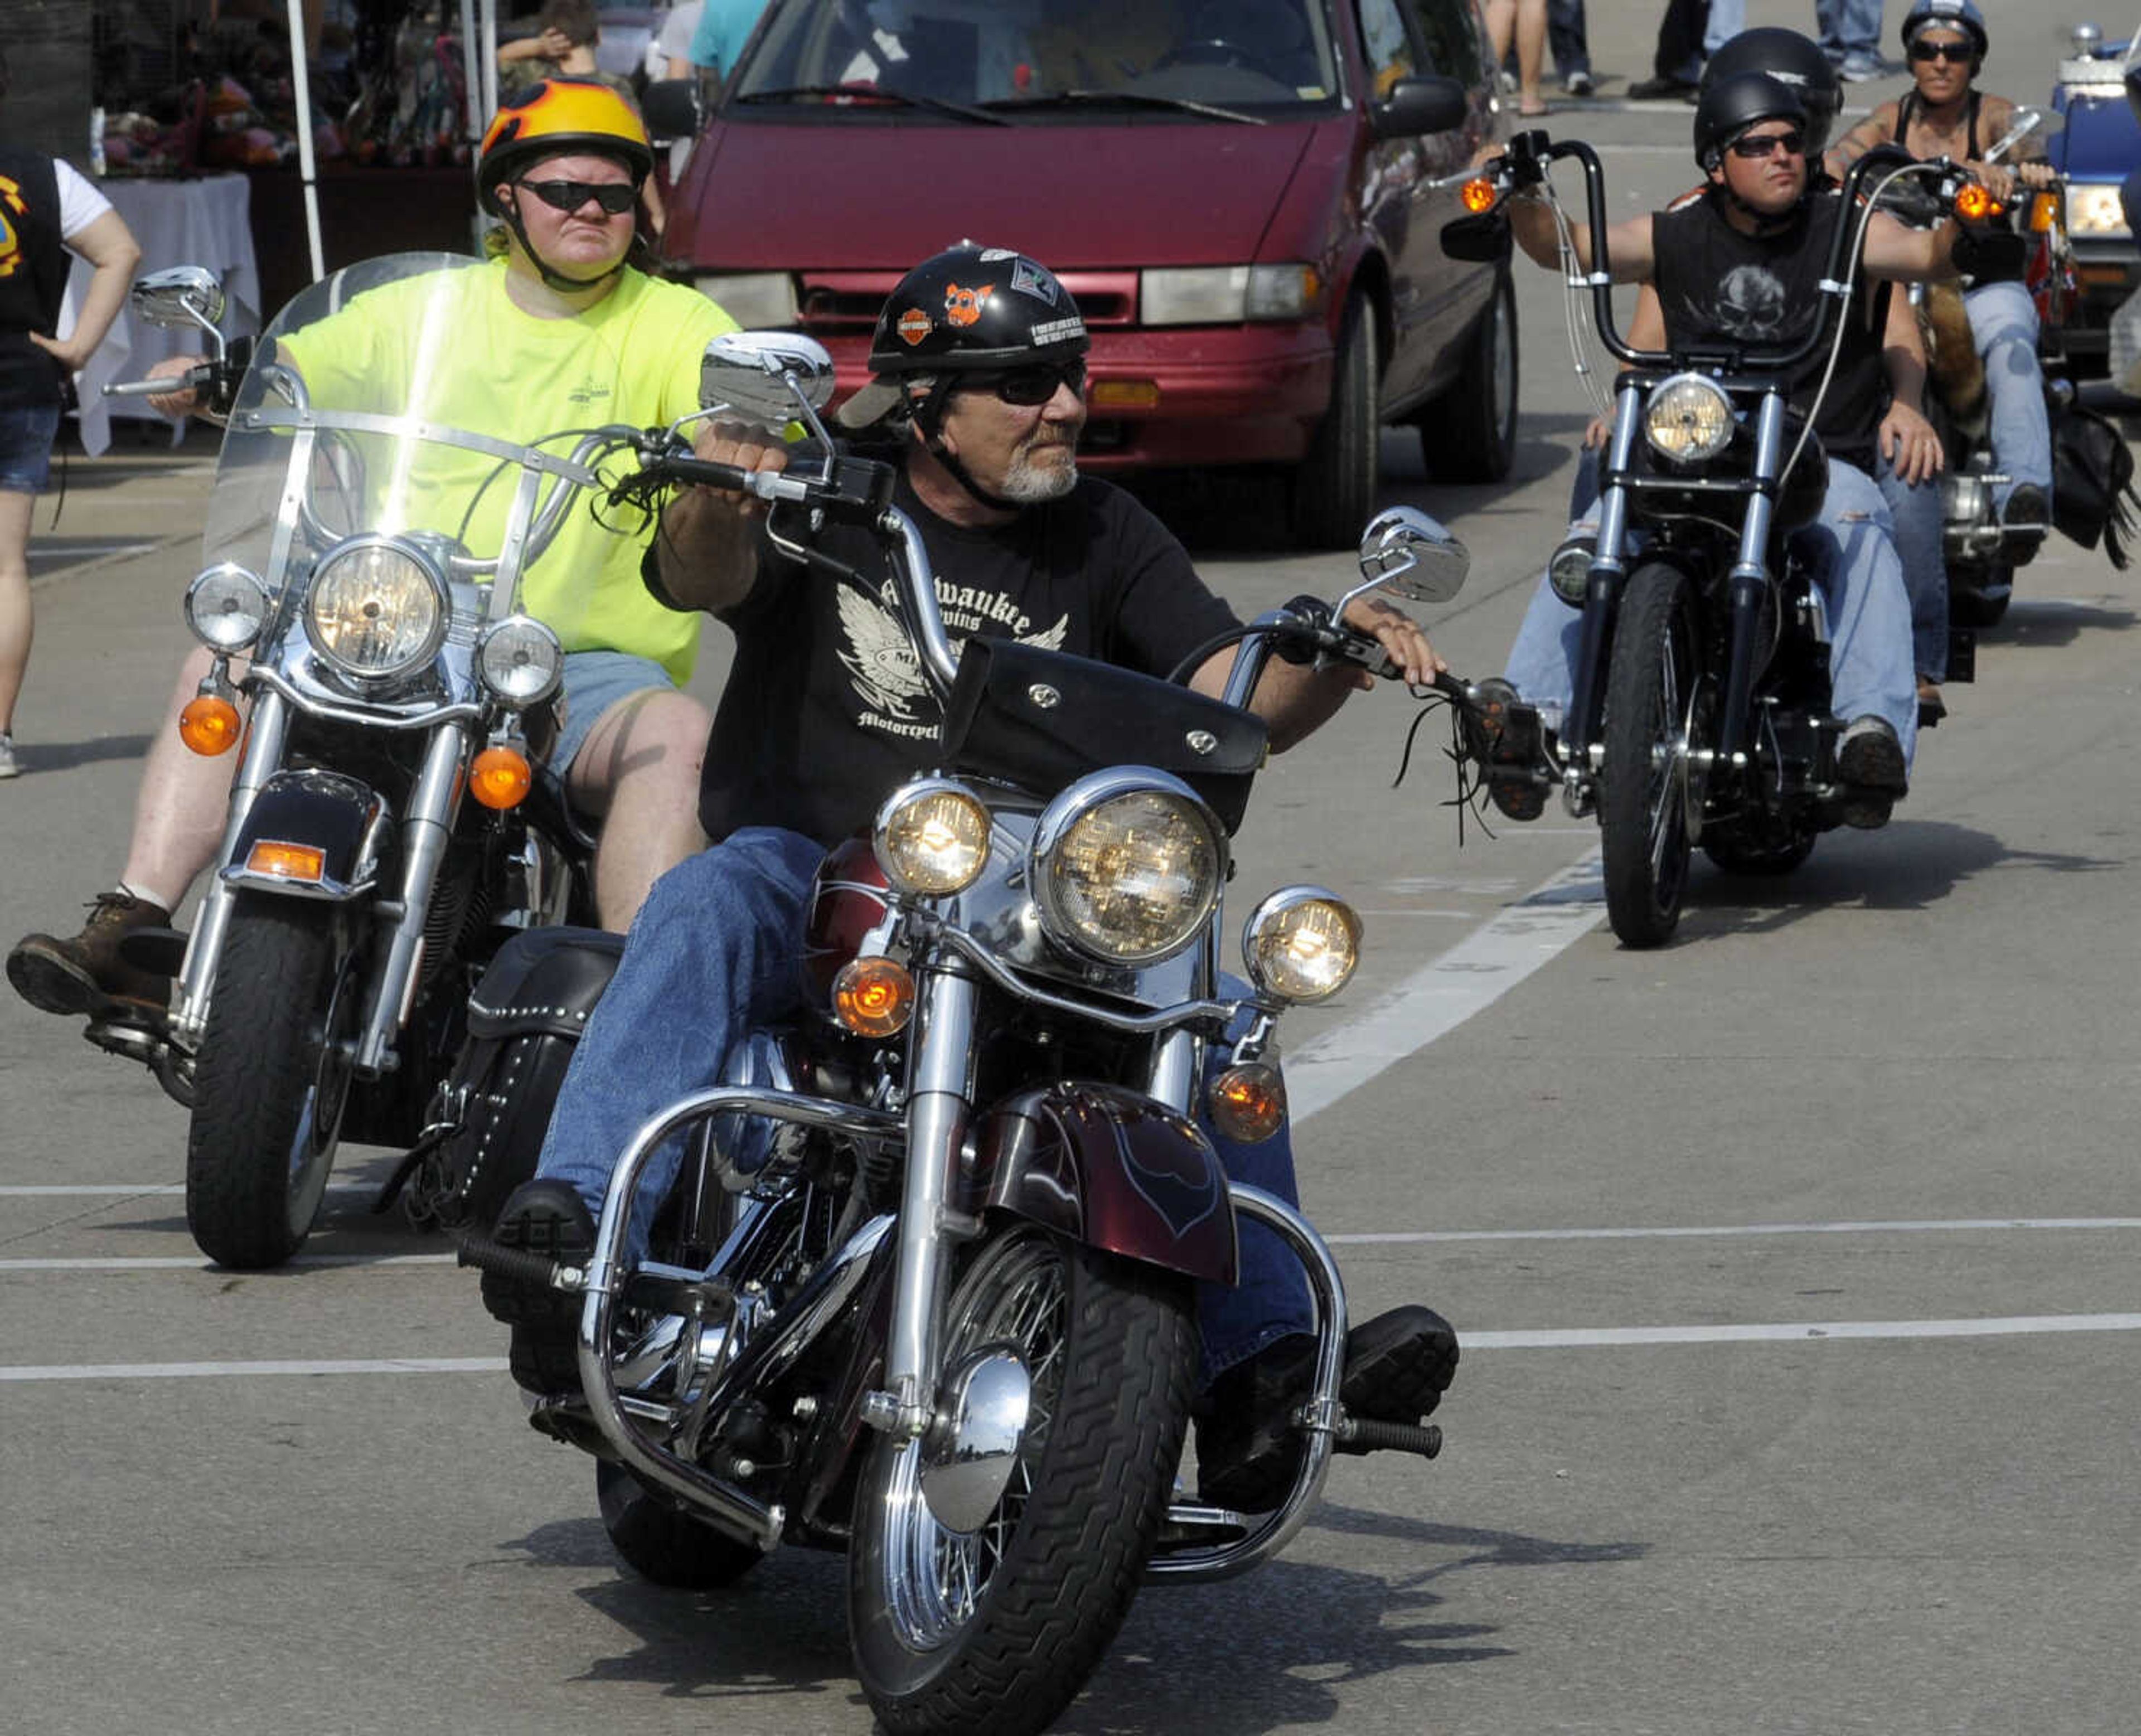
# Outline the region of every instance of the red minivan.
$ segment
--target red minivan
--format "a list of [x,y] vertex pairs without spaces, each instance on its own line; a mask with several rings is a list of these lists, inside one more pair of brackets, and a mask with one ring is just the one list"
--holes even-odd
[[1100,471],[1159,466],[1276,465],[1291,472],[1293,524],[1305,544],[1349,547],[1376,505],[1380,425],[1415,424],[1434,475],[1451,479],[1499,479],[1510,465],[1517,419],[1517,330],[1506,266],[1457,263],[1440,250],[1440,226],[1461,212],[1456,181],[1473,151],[1499,133],[1494,78],[1474,0],[772,0],[708,117],[675,192],[662,249],[675,275],[694,282],[746,326],[795,327],[823,340],[837,359],[843,394],[864,383],[868,341],[882,300],[906,268],[962,239],[1023,250],[1046,263],[1075,296],[1094,337],[1084,463]]

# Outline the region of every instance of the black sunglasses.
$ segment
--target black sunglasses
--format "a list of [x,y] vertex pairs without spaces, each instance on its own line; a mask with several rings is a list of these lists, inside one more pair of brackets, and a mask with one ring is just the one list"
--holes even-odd
[[1733,140],[1729,148],[1735,156],[1748,160],[1763,160],[1779,150],[1787,155],[1797,156],[1804,154],[1804,135],[1798,130],[1779,134],[1755,136],[1744,135]]
[[963,376],[958,383],[964,388],[993,392],[1004,403],[1028,408],[1049,403],[1059,386],[1067,386],[1075,396],[1083,397],[1086,378],[1086,364],[1082,359],[1061,364],[1036,364],[993,373],[978,373]]
[[592,198],[604,213],[613,216],[630,210],[637,199],[637,189],[628,183],[593,184],[573,180],[560,180],[543,181],[524,180],[518,183],[552,208],[568,214],[579,210]]
[[1908,52],[1910,59],[1916,62],[1930,63],[1937,60],[1954,63],[1971,60],[1975,52],[1972,46],[1966,42],[1933,42],[1921,41],[1911,43]]

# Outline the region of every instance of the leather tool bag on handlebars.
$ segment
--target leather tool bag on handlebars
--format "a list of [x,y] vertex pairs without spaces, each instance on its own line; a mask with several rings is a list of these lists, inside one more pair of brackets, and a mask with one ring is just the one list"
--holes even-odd
[[621,934],[583,927],[550,927],[519,933],[501,947],[470,997],[467,1040],[447,1087],[450,1104],[457,1104],[459,1125],[440,1148],[426,1178],[425,1202],[443,1227],[490,1228],[511,1189],[532,1177],[562,1080],[588,1019],[616,971],[626,938]]
[[1190,690],[1120,667],[1001,638],[976,636],[965,640],[957,678],[945,707],[941,740],[947,767],[1049,794],[1091,771],[1122,764],[1149,766],[1179,778],[1210,805],[1230,835],[1245,813],[1254,776],[1266,757],[1267,732],[1262,719]]

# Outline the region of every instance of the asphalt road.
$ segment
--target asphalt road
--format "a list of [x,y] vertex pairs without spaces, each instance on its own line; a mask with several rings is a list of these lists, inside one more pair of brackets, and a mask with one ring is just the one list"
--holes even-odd
[[[2135,797],[2137,577],[2061,542],[2036,563],[1885,832],[1831,834],[1789,880],[1755,888],[1700,871],[1677,944],[1652,954],[1622,951],[1583,900],[1593,829],[1564,819],[1457,834],[1448,765],[1432,755],[1390,789],[1410,706],[1394,691],[1365,697],[1261,781],[1238,896],[1301,877],[1336,885],[1368,912],[1370,961],[1341,1006],[1293,1021],[1303,1193],[1339,1252],[1357,1314],[1420,1298],[1449,1313],[1468,1342],[1440,1461],[1340,1460],[1320,1512],[1279,1563],[1223,1587],[1149,1591],[1062,1729],[1084,1736],[1336,1730],[1445,1736],[2124,1732],[2135,1728],[2140,1199],[2132,1177],[2141,826]],[[363,1200],[389,1154],[347,1152],[325,1222],[296,1268],[245,1276],[204,1267],[182,1224],[183,1120],[145,1076],[7,997],[0,1010],[0,1642],[9,1730],[863,1733],[871,1722],[849,1675],[837,1560],[780,1554],[731,1595],[664,1594],[626,1576],[607,1549],[588,1462],[527,1432],[471,1278]],[[39,642],[19,728],[31,775],[1,789],[0,937],[58,927],[118,869],[139,753],[162,716],[213,450],[197,442],[74,467],[59,534],[40,538]],[[1515,480],[1493,491],[1428,488],[1405,438],[1388,436],[1392,498],[1424,504],[1472,543],[1472,584],[1430,618],[1439,645],[1468,674],[1497,669],[1561,515],[1580,400],[1562,365],[1557,293],[1538,272],[1521,278],[1527,423]],[[1263,553],[1254,494],[1197,506],[1201,564],[1244,607],[1342,584],[1346,563]],[[1632,210],[1687,184],[1684,110],[1591,116]]]

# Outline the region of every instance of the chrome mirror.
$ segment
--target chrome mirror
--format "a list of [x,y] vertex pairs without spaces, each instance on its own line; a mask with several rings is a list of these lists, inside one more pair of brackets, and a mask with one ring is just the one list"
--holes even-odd
[[1998,162],[2011,150],[2034,132],[2046,140],[2058,133],[2064,125],[2063,117],[2055,114],[2048,116],[2045,111],[2032,107],[2018,110],[2013,115],[2011,127],[2006,134],[1986,151],[1984,161]]
[[702,415],[741,422],[778,435],[795,420],[803,420],[820,440],[829,440],[817,413],[829,401],[834,386],[834,364],[827,349],[813,338],[785,332],[745,331],[726,333],[708,343],[702,360],[700,397]]
[[1445,602],[1460,592],[1469,572],[1469,555],[1465,545],[1435,520],[1413,507],[1400,506],[1379,513],[1366,527],[1360,545],[1359,563],[1366,588],[1379,588],[1408,601],[1427,602]]
[[214,337],[220,355],[223,338],[218,327],[227,308],[224,289],[214,273],[199,266],[177,266],[153,272],[135,281],[129,294],[132,312],[150,324],[165,328],[199,327]]

